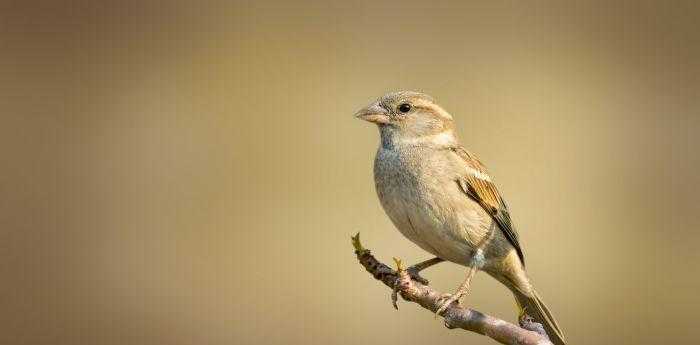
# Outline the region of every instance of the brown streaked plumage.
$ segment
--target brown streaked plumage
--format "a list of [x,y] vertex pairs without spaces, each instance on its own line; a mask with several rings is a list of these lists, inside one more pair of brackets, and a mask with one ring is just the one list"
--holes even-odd
[[[478,174],[471,175],[460,181],[460,185],[463,190],[489,212],[505,235],[508,240],[515,249],[523,265],[525,264],[523,252],[519,243],[519,237],[511,221],[507,205],[500,195],[493,182],[492,183],[484,165],[473,155],[462,146],[449,148],[463,159],[466,165],[477,171]],[[479,174],[488,177],[488,179],[479,178]]]
[[[472,154],[461,146],[454,132],[454,119],[429,96],[418,92],[406,91],[388,94],[356,113],[357,117],[378,125],[381,139],[374,165],[375,184],[380,201],[388,216],[403,235],[439,259],[430,260],[431,265],[444,260],[453,262],[467,267],[466,279],[455,293],[446,297],[438,315],[451,303],[456,302],[469,291],[472,278],[477,271],[483,270],[511,289],[520,307],[529,315],[542,324],[555,344],[564,344],[563,336],[556,322],[531,285],[525,270],[523,252],[507,206],[483,164]],[[426,266],[420,263],[415,273]]]

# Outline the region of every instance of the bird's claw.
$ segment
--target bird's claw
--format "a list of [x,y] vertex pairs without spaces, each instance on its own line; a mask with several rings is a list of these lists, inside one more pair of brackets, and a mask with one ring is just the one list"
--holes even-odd
[[451,304],[455,302],[459,303],[460,298],[465,294],[461,293],[458,292],[454,294],[444,294],[438,299],[438,303],[439,307],[435,313],[435,318],[436,318],[442,314]]
[[412,279],[424,285],[429,285],[429,281],[421,276],[420,276],[418,268],[417,268],[413,266],[406,269],[407,272],[411,278]]

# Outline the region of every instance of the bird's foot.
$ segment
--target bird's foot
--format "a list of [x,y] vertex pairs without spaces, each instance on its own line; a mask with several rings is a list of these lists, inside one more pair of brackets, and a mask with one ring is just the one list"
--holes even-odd
[[455,302],[459,303],[460,298],[465,295],[470,291],[470,287],[471,281],[477,271],[476,269],[469,267],[467,273],[465,280],[459,287],[455,293],[451,294],[444,294],[437,300],[438,308],[435,314],[435,317],[440,316],[451,304]]
[[395,270],[385,266],[378,268],[376,273],[375,278],[388,274],[399,276],[401,271],[404,269],[411,279],[424,285],[428,285],[429,281],[420,275],[420,271],[425,268],[418,265],[411,266],[405,269],[402,265],[401,260],[394,258],[394,259],[397,264],[397,269]]
[[429,285],[429,281],[421,276],[420,273],[420,268],[414,265],[406,269],[407,272],[411,278],[412,279],[424,285]]
[[438,303],[439,307],[435,313],[435,317],[440,316],[453,302],[459,304],[459,299],[468,293],[460,289],[452,295],[448,293],[444,294],[438,299]]
[[444,262],[444,260],[438,257],[437,257],[417,263],[407,269],[409,276],[414,280],[424,285],[429,285],[429,281],[421,276],[420,277],[420,272],[439,263]]

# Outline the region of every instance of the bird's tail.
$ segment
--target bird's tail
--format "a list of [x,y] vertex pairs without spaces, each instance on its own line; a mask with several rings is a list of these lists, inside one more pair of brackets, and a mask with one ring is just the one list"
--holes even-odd
[[542,324],[550,339],[555,345],[565,345],[564,335],[551,313],[540,297],[534,289],[531,290],[531,296],[513,288],[513,290],[516,300],[522,311],[534,319],[538,323]]

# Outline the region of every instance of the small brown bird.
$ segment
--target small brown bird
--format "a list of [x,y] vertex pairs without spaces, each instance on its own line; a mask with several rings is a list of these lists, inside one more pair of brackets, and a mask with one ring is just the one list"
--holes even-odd
[[551,340],[556,344],[565,344],[563,335],[555,320],[531,284],[525,270],[523,252],[506,204],[484,166],[475,156],[460,145],[454,132],[454,123],[451,115],[434,102],[430,96],[418,92],[405,91],[388,94],[356,113],[356,117],[379,125],[381,141],[374,163],[374,173],[376,188],[382,206],[393,223],[405,237],[437,257],[412,266],[409,271],[417,280],[426,281],[418,274],[421,270],[446,260],[467,267],[466,279],[454,294],[445,295],[437,314],[469,292],[471,280],[478,270],[484,271],[506,286],[512,291],[521,310],[520,316],[527,314],[543,325]]

